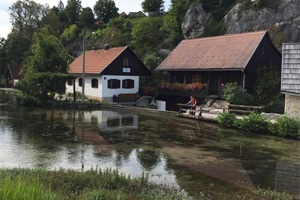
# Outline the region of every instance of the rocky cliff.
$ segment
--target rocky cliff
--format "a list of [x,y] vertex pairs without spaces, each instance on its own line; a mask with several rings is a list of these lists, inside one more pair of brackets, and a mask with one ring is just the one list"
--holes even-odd
[[[282,32],[289,42],[300,42],[300,0],[282,0],[282,2],[276,9],[266,8],[259,8],[254,6],[250,9],[246,10],[243,10],[242,5],[239,3],[234,6],[224,17],[224,21],[226,29],[226,33],[232,34],[233,33],[239,33],[260,30],[270,29],[270,27],[275,27],[281,32]],[[211,19],[211,14],[203,10],[201,3],[193,3],[190,7],[183,21],[182,25],[182,29],[183,33],[186,38],[193,38],[198,37],[202,35],[206,26]]]

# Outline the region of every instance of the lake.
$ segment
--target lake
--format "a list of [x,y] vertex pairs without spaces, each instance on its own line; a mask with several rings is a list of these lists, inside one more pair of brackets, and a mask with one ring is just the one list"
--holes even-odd
[[227,193],[260,188],[273,189],[300,195],[300,144],[298,140],[291,140],[263,135],[258,135],[221,127],[217,124],[177,117],[175,113],[154,111],[143,109],[104,106],[99,110],[89,111],[53,109],[28,108],[14,105],[14,95],[0,90],[0,167],[5,168],[21,167],[32,168],[46,168],[52,170],[64,169],[88,170],[92,168],[111,169],[116,169],[121,173],[129,174],[132,178],[147,175],[150,181],[160,184],[164,184],[181,190],[189,196],[198,199],[209,199],[222,192]]

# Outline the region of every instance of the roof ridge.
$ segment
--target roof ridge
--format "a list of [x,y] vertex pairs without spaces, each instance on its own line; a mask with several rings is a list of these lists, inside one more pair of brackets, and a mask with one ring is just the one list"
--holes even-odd
[[[129,47],[128,44],[127,46],[117,47],[111,47],[108,49],[122,49],[123,47],[124,50]],[[86,52],[94,51],[98,51],[105,50],[105,48],[103,48],[101,49],[87,50]]]
[[236,37],[240,37],[249,35],[262,34],[263,32],[263,36],[267,31],[268,30],[260,30],[262,31],[250,32],[241,33],[229,34],[225,35],[213,36],[198,38],[197,38],[182,40],[182,42],[192,42],[196,40],[208,40],[212,39],[225,38]]

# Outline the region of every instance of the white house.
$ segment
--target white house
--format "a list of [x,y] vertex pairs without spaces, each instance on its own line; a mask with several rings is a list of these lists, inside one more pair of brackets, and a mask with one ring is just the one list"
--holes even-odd
[[281,84],[281,90],[285,95],[285,114],[290,117],[296,117],[300,118],[300,43],[284,43],[282,49],[282,61]]
[[[139,86],[140,76],[149,76],[152,74],[148,69],[127,45],[124,47],[118,47],[112,48],[106,47],[105,49],[85,51],[85,69],[84,78],[85,82],[84,87],[84,93],[87,98],[99,100],[103,102],[109,102],[113,101],[113,96],[121,94],[131,94],[139,92]],[[82,92],[83,59],[83,54],[82,54],[70,64],[69,73],[77,78],[73,80],[69,80],[66,84],[66,93],[73,93],[74,88],[76,92]]]

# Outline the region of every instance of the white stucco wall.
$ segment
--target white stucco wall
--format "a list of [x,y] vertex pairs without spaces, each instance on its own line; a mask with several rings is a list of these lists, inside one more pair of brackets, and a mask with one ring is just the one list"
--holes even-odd
[[14,79],[13,81],[13,85],[16,86],[16,85],[19,81],[19,79]]
[[285,94],[285,113],[288,117],[299,118],[300,118],[300,96],[293,95],[289,94]]
[[[117,95],[123,93],[137,93],[139,89],[139,76],[110,76],[112,75],[96,76],[86,75],[85,78],[85,96],[92,99],[97,99],[102,101],[111,102],[112,100],[113,95]],[[120,88],[116,89],[114,89],[108,88],[108,80],[110,80],[111,79],[116,79],[120,80],[120,84],[121,84]],[[129,89],[125,88],[122,88],[122,80],[124,80],[125,79],[130,79],[134,80],[134,87]],[[75,90],[78,92],[82,93],[82,87],[79,87],[79,78],[76,78],[75,83]],[[98,79],[98,88],[92,88],[91,85],[91,81],[94,77]],[[66,94],[71,93],[73,93],[73,86],[69,86],[66,82]]]
[[[139,88],[139,77],[137,76],[103,76],[102,86],[103,90],[102,98],[103,97],[112,97],[113,95],[117,95],[123,93],[134,93],[138,92]],[[118,89],[114,89],[108,88],[108,80],[110,80],[111,79],[117,79],[121,81],[121,87]],[[124,80],[125,79],[130,79],[134,80],[134,88],[126,89],[127,88],[122,88],[122,80]]]
[[[137,129],[138,127],[138,121],[139,123],[138,115],[134,114],[120,114],[116,112],[112,111],[100,110],[95,110],[97,111],[89,112],[84,112],[80,113],[84,119],[85,122],[90,123],[97,123],[97,127],[102,131],[111,131],[120,130]],[[132,118],[132,123],[124,123],[125,120],[126,122],[126,118]],[[115,121],[114,122],[114,123],[109,126],[109,121],[111,120]],[[78,117],[78,113],[76,117]]]

